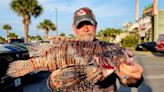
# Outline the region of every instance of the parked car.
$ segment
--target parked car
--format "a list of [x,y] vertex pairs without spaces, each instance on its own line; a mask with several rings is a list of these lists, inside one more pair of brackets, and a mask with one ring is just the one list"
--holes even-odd
[[9,44],[17,44],[24,43],[24,39],[10,39],[9,42]]
[[0,83],[0,92],[23,92],[22,79],[22,77],[14,78],[11,77],[7,75],[6,74],[7,69],[9,64],[14,61],[16,60],[25,59],[29,58],[28,51],[29,50],[23,50],[21,47],[10,44],[0,44],[0,80],[1,78]]
[[136,47],[136,51],[156,51],[156,42],[143,42],[145,43],[138,44]]
[[160,34],[158,40],[157,39],[156,51],[163,53],[164,53],[164,34]]

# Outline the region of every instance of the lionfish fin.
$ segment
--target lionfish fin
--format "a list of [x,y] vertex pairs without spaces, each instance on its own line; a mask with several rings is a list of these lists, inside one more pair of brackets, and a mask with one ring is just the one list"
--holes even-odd
[[35,70],[34,69],[34,68],[32,64],[29,60],[17,60],[19,61],[15,61],[9,64],[8,69],[6,74],[12,77],[16,77],[23,76]]

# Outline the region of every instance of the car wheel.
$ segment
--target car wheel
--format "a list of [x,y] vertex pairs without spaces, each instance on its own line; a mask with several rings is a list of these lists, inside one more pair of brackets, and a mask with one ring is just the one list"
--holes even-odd
[[147,51],[147,49],[146,48],[142,48],[143,51]]

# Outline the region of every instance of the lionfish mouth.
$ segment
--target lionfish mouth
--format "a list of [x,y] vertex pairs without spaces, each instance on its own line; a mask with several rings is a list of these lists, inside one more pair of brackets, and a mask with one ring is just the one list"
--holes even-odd
[[104,61],[101,61],[100,65],[102,68],[103,77],[105,78],[114,72],[115,68],[114,70],[115,67],[111,65]]
[[111,65],[106,62],[107,61],[102,60],[100,63],[101,66],[105,69],[112,69],[113,71],[114,67],[114,66]]

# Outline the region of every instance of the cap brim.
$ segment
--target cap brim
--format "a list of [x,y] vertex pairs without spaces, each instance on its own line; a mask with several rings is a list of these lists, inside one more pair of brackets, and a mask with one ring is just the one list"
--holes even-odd
[[80,20],[75,22],[75,23],[76,28],[81,22],[88,21],[94,25],[95,25],[95,21],[89,18],[82,18],[84,19],[80,19]]

